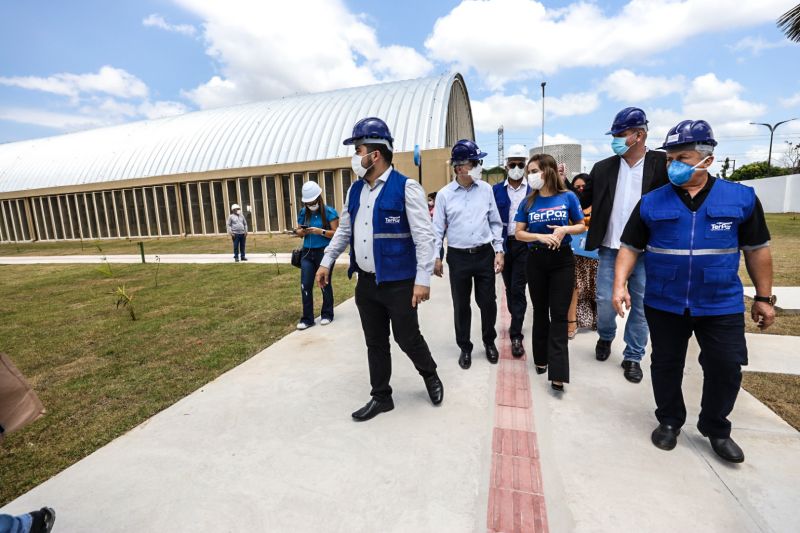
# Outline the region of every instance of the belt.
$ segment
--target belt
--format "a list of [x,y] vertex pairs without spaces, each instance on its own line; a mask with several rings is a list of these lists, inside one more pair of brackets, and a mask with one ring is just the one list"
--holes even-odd
[[481,253],[487,250],[493,250],[491,243],[487,243],[473,248],[462,248],[448,247],[448,252],[458,252],[468,254],[476,254]]

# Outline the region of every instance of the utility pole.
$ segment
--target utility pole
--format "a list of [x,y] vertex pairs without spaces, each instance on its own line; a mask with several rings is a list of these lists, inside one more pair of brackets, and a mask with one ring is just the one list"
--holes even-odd
[[767,171],[769,172],[771,168],[771,157],[774,132],[779,126],[785,123],[790,121],[797,120],[797,118],[794,118],[786,120],[777,123],[773,125],[766,123],[758,123],[750,122],[750,124],[757,125],[761,125],[765,126],[769,129],[770,133],[770,140]]
[[541,82],[542,96],[542,122],[541,145],[541,150],[544,154],[544,136],[545,114],[545,90],[546,82]]
[[498,137],[498,166],[502,166],[504,159],[504,128],[501,124],[497,131]]

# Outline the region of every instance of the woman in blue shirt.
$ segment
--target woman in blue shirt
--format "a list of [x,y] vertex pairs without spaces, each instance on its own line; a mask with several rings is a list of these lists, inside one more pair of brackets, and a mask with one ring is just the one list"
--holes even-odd
[[[304,184],[302,188],[302,199],[304,206],[298,214],[298,227],[294,233],[304,238],[301,260],[301,292],[303,307],[303,315],[296,327],[300,330],[304,330],[314,325],[314,316],[313,295],[315,274],[320,265],[325,250],[339,225],[338,215],[334,207],[326,206],[322,198],[320,186],[316,182],[310,181]],[[322,291],[323,301],[321,311],[321,325],[328,325],[333,319],[333,310],[334,304],[332,284],[328,283]]]
[[527,167],[529,185],[533,190],[519,206],[515,219],[516,225],[515,239],[528,243],[529,249],[526,272],[534,313],[532,339],[532,351],[537,374],[547,373],[554,390],[563,391],[563,384],[569,382],[568,343],[568,327],[567,318],[575,283],[575,259],[570,245],[571,236],[585,232],[584,217],[577,196],[566,188],[559,176],[555,159],[547,154],[536,154],[529,161]]

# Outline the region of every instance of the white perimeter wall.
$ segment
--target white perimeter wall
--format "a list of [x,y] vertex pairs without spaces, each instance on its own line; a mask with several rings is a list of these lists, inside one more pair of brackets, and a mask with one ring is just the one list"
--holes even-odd
[[738,183],[754,188],[758,197],[761,202],[765,212],[770,213],[800,212],[800,174],[795,174],[791,175],[781,176],[776,177],[742,181]]

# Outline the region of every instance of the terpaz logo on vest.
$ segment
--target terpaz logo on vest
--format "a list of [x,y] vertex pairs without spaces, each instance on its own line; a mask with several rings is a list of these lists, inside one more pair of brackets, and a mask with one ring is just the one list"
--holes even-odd
[[385,217],[385,223],[390,224],[399,224],[400,222],[400,216],[387,216],[389,217]]
[[719,222],[717,223],[712,223],[711,226],[711,231],[730,231],[732,228],[732,222]]

